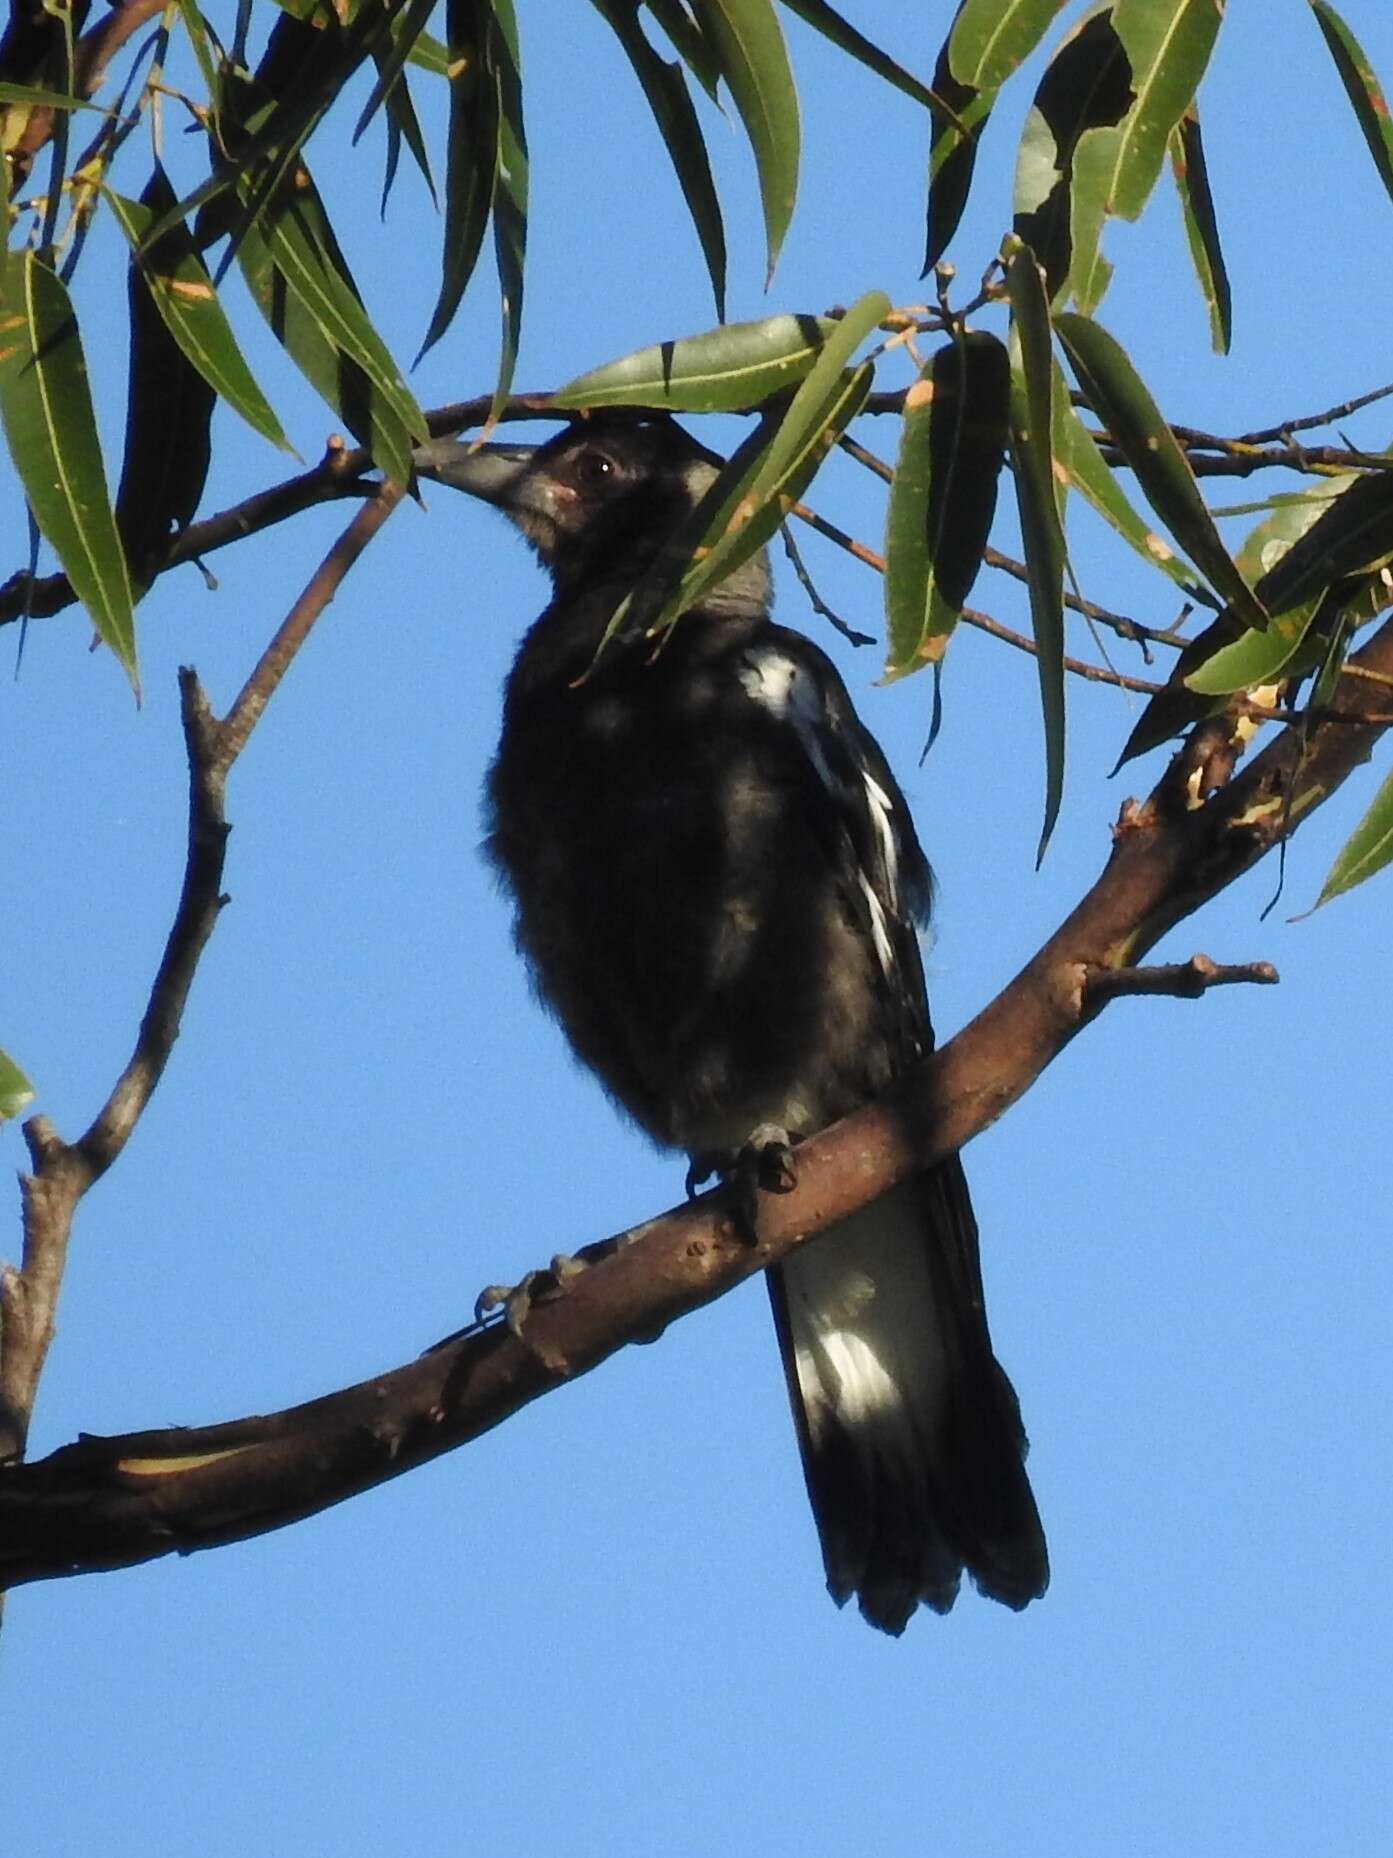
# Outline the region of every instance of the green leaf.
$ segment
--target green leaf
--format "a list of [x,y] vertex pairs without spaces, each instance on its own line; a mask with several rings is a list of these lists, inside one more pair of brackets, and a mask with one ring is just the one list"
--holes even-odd
[[1350,102],[1380,179],[1388,193],[1393,197],[1393,126],[1387,101],[1376,76],[1361,46],[1335,8],[1325,0],[1309,0],[1313,11]]
[[938,54],[933,79],[935,94],[944,101],[931,107],[931,134],[924,275],[939,261],[957,229],[967,203],[979,139],[996,93],[975,91],[954,78],[949,61],[949,39],[945,41]]
[[758,321],[725,325],[697,336],[650,346],[577,377],[553,396],[552,405],[562,408],[626,405],[659,408],[675,412],[717,412],[749,409],[807,376],[839,324],[828,319],[786,314]]
[[[889,299],[881,292],[870,292],[857,301],[828,335],[820,355],[784,410],[768,414],[756,433],[742,446],[682,534],[683,549],[675,549],[673,559],[688,561],[677,589],[664,602],[651,627],[663,631],[706,592],[758,552],[776,531],[790,504],[798,500],[836,438],[864,403],[874,374],[870,362],[850,370],[847,365],[858,346],[890,309]],[[652,596],[652,589],[636,590],[642,603]],[[625,610],[622,606],[613,623],[620,623]]]
[[0,1050],[0,1121],[12,1119],[20,1114],[34,1098],[35,1091],[27,1076],[6,1053]]
[[1057,316],[1055,326],[1083,391],[1133,470],[1148,501],[1179,543],[1246,624],[1263,630],[1268,616],[1234,564],[1205,505],[1187,458],[1120,344],[1102,326],[1081,315],[1068,313]]
[[1192,105],[1172,132],[1169,147],[1172,174],[1180,201],[1191,260],[1208,312],[1213,350],[1221,354],[1229,353],[1232,333],[1231,291],[1219,236],[1217,218],[1209,182],[1198,113]]
[[900,450],[889,500],[886,543],[887,677],[896,678],[941,659],[980,568],[996,505],[997,487],[1008,438],[1009,369],[1006,349],[994,335],[974,330],[938,349],[906,397]]
[[1130,65],[1133,99],[1119,124],[1085,127],[1074,150],[1071,185],[1071,288],[1079,310],[1090,315],[1102,300],[1112,269],[1102,256],[1099,244],[1106,218],[1113,215],[1136,221],[1160,176],[1169,137],[1189,105],[1208,62],[1221,22],[1223,0],[1114,0],[1110,22]]
[[1214,652],[1196,669],[1183,677],[1184,686],[1200,695],[1221,696],[1260,687],[1278,681],[1283,671],[1298,652],[1323,602],[1317,597],[1275,616],[1266,631],[1245,630],[1240,638]]
[[0,104],[33,109],[90,110],[110,117],[112,112],[85,100],[60,91],[8,82],[0,82]]
[[1052,301],[1062,295],[1070,275],[1072,250],[1071,199],[1075,154],[1083,135],[1093,130],[1110,128],[1124,121],[1133,100],[1130,63],[1112,23],[1108,0],[1099,0],[1061,41],[1043,74],[1022,132],[1015,174],[1013,231],[1033,250],[1045,270]]
[[[1384,565],[1393,559],[1393,483],[1387,473],[1356,477],[1333,501],[1284,505],[1267,521],[1257,526],[1240,551],[1239,562],[1251,574],[1264,569],[1256,584],[1256,595],[1275,616],[1314,606],[1316,613],[1294,655],[1283,656],[1278,668],[1289,676],[1298,665],[1305,666],[1315,632],[1330,636],[1339,614],[1361,622],[1389,604]],[[1119,765],[1171,738],[1220,705],[1212,698],[1198,694],[1189,681],[1222,652],[1245,641],[1250,634],[1232,608],[1227,608],[1181,652],[1165,689],[1150,700],[1126,742]],[[1249,663],[1260,676],[1267,665],[1255,643]]]
[[492,29],[493,14],[486,0],[447,0],[447,29],[451,59],[441,289],[417,361],[448,329],[476,265],[494,199],[500,149],[499,106],[497,80],[486,67],[485,43]]
[[1160,568],[1189,596],[1195,598],[1197,577],[1190,565],[1174,553],[1168,541],[1141,519],[1125,495],[1116,475],[1106,463],[1095,440],[1072,405],[1063,377],[1056,369],[1053,402],[1054,433],[1053,450],[1058,466],[1064,471],[1070,486],[1080,491],[1095,510],[1149,565]]
[[1062,800],[1065,755],[1065,695],[1063,583],[1066,564],[1060,489],[1055,472],[1053,399],[1055,379],[1048,298],[1043,273],[1028,248],[1019,247],[1009,259],[1006,284],[1011,305],[1009,428],[1014,481],[1026,562],[1046,752],[1046,796],[1037,863],[1043,858]]
[[665,145],[698,236],[712,286],[718,320],[725,318],[726,250],[723,221],[703,134],[680,65],[667,63],[650,44],[638,22],[638,15],[625,0],[592,0],[614,32],[641,85]]
[[498,142],[492,210],[496,262],[500,286],[502,325],[499,370],[488,421],[495,422],[511,390],[520,336],[527,228],[529,165],[523,116],[517,28],[513,0],[492,0],[493,21],[486,37],[486,54],[495,89]]
[[359,66],[386,37],[393,15],[381,4],[357,6],[342,25],[332,8],[314,8],[308,21],[297,17],[289,6],[275,23],[255,78],[226,65],[221,69],[215,97],[227,149],[217,148],[209,176],[156,221],[150,236],[157,240],[178,221],[215,202],[235,187],[241,206],[241,220],[233,231],[234,248],[246,227],[290,179],[303,147]]
[[1383,868],[1393,856],[1393,773],[1383,782],[1368,810],[1333,863],[1317,900],[1317,907],[1360,884]]
[[689,16],[680,0],[644,0],[645,8],[655,19],[688,69],[714,104],[717,100],[721,69],[717,54],[699,24]]
[[109,499],[76,316],[64,285],[33,252],[9,253],[0,269],[0,414],[11,455],[38,528],[54,550],[104,642],[112,649],[139,695],[131,586]]
[[1344,578],[1378,569],[1393,560],[1393,471],[1380,471],[1354,476],[1345,489],[1325,506],[1314,505],[1315,518],[1297,527],[1291,547],[1269,566],[1257,587],[1258,597],[1274,612],[1312,598]]
[[374,53],[378,75],[355,126],[352,139],[355,145],[361,138],[373,117],[394,88],[415,45],[436,5],[438,0],[408,0],[396,10],[392,26],[390,46]]
[[968,198],[977,145],[1002,85],[1034,50],[1065,0],[962,0],[934,65],[927,243],[924,270],[926,274],[940,258],[957,227]]
[[721,71],[751,144],[758,174],[767,242],[767,282],[771,280],[793,212],[798,180],[800,145],[798,98],[773,0],[695,0],[694,8],[719,59]]
[[978,91],[996,91],[1034,50],[1066,0],[962,0],[950,31],[948,47],[952,75],[961,83]]
[[383,343],[370,324],[317,194],[302,167],[293,192],[286,191],[246,232],[236,256],[254,300],[293,360],[392,481],[403,485],[411,481],[411,443],[426,436],[426,422]]
[[[934,100],[932,92],[897,62],[865,36],[825,0],[783,0],[784,5],[835,46],[901,92],[927,108]],[[1053,7],[1062,4],[1064,0],[1047,0]]]
[[256,431],[282,450],[294,452],[278,419],[250,371],[206,269],[183,223],[179,222],[154,245],[148,245],[149,228],[175,204],[175,196],[162,168],[158,168],[140,203],[104,189],[119,226],[132,247],[150,297],[175,343],[205,381]]
[[387,90],[385,103],[388,119],[388,158],[381,204],[381,213],[384,218],[396,168],[396,155],[401,143],[405,143],[426,186],[433,206],[439,206],[434,179],[424,138],[405,73]]

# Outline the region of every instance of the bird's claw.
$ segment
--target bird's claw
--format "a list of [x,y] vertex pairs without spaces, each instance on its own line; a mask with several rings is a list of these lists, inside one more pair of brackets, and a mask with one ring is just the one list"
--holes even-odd
[[565,1294],[568,1284],[588,1267],[589,1261],[582,1257],[559,1254],[553,1258],[549,1267],[530,1271],[515,1285],[491,1285],[482,1290],[475,1303],[476,1322],[482,1323],[493,1311],[501,1308],[509,1331],[520,1341],[526,1340],[523,1332],[527,1317],[535,1305],[553,1301]]
[[760,1192],[784,1194],[793,1190],[798,1182],[792,1146],[787,1130],[773,1125],[760,1125],[737,1153],[727,1173],[727,1182],[734,1202],[733,1221],[737,1233],[746,1243],[757,1243],[758,1196]]

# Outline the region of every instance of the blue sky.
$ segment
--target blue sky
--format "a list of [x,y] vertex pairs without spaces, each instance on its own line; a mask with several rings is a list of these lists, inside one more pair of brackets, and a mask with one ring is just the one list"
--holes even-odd
[[[1277,963],[1281,989],[1115,1005],[969,1153],[996,1345],[1021,1394],[1055,1573],[1048,1597],[1019,1618],[972,1595],[891,1643],[826,1600],[762,1286],[750,1285],[439,1463],[297,1528],[215,1554],[16,1593],[0,1658],[11,1842],[26,1854],[185,1852],[348,1858],[413,1849],[1062,1858],[1385,1851],[1389,1818],[1387,1505],[1390,1253],[1382,1143],[1389,1120],[1386,881],[1295,924],[1374,786],[1364,775],[1294,842],[1279,907],[1266,866],[1169,939],[1167,953]],[[478,795],[510,652],[546,593],[535,564],[492,513],[440,492],[395,516],[321,623],[231,779],[230,894],[164,1084],[121,1164],[84,1204],[34,1441],[41,1453],[76,1435],[274,1410],[404,1359],[465,1318],[479,1288],[671,1204],[683,1169],[621,1124],[527,996],[501,902],[478,856]],[[4,1043],[69,1136],[90,1117],[129,1047],[179,887],[184,821],[174,666],[193,661],[222,709],[345,517],[331,508],[215,559],[216,593],[192,569],[167,577],[141,610],[142,711],[73,614],[32,627],[20,676],[5,687],[0,861],[9,878]],[[1169,196],[1108,238],[1118,275],[1103,310],[1177,420],[1229,432],[1321,408],[1387,380],[1393,219],[1304,3],[1232,8],[1201,103],[1235,291],[1235,353],[1214,359]],[[1059,833],[1035,872],[1043,778],[1033,666],[970,633],[951,648],[943,735],[921,768],[929,692],[922,680],[877,689],[878,658],[832,639],[780,568],[779,614],[831,649],[905,784],[941,884],[929,979],[940,1031],[953,1032],[1005,983],[1094,877],[1119,806],[1160,764],[1105,780],[1135,712],[1121,692],[1071,685],[1070,776]],[[597,14],[519,0],[536,192],[520,386],[546,388],[613,354],[710,323],[709,291],[666,161]],[[769,296],[746,149],[712,127],[732,233],[731,315],[820,309],[874,287],[917,301],[925,132],[917,110],[788,25],[807,110],[802,203]],[[332,124],[314,164],[371,306],[402,356],[414,354],[432,303],[440,232],[411,172],[380,227],[376,144],[350,161]],[[1007,223],[1012,152],[1034,74],[1008,89],[953,256],[975,278]],[[424,405],[491,384],[497,311],[482,270],[456,327],[412,377]],[[1074,557],[1093,597],[1159,625],[1175,617],[1169,591],[1080,518]],[[905,62],[927,73],[951,9],[847,8]],[[280,477],[284,463],[223,415],[211,510]],[[267,342],[255,342],[274,401],[308,458],[333,424]],[[876,580],[811,538],[804,551],[829,602],[874,631]],[[814,500],[872,544],[883,519],[872,487],[841,463]],[[119,364],[125,335],[89,262],[79,298],[95,376]],[[1393,20],[1368,0],[1344,11],[1393,83]],[[1024,629],[1022,590],[984,576],[977,602]],[[1376,407],[1348,430],[1381,447],[1392,415]],[[121,394],[101,406],[109,458],[119,460]]]

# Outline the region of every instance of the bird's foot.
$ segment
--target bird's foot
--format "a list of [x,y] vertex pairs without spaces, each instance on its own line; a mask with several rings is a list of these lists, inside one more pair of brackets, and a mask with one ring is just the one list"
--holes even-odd
[[747,1243],[757,1243],[758,1196],[760,1192],[783,1194],[793,1190],[798,1182],[792,1144],[786,1129],[771,1124],[756,1127],[724,1173],[733,1201],[733,1221],[737,1235]]
[[525,1341],[524,1326],[531,1311],[537,1305],[554,1301],[565,1294],[569,1283],[590,1266],[590,1260],[580,1255],[557,1254],[548,1267],[527,1272],[516,1285],[487,1285],[475,1302],[475,1321],[481,1323],[495,1310],[502,1309],[507,1328],[520,1340]]

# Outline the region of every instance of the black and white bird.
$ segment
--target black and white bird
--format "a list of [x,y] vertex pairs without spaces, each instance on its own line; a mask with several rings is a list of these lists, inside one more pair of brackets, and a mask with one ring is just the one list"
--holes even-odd
[[[799,634],[771,623],[769,566],[761,554],[709,591],[655,652],[652,639],[620,632],[595,656],[613,611],[712,483],[720,462],[668,418],[626,415],[579,422],[540,448],[436,443],[418,455],[423,473],[494,503],[512,518],[551,572],[555,596],[526,634],[507,681],[501,738],[488,783],[488,851],[514,898],[517,940],[542,999],[613,1098],[657,1143],[686,1152],[698,1167],[783,1134],[796,1143],[872,1097],[933,1044],[917,932],[929,909],[931,877],[902,794],[827,655]],[[871,1624],[899,1634],[920,1602],[946,1612],[965,1568],[983,1593],[1019,1609],[1046,1589],[1046,1543],[1024,1467],[1026,1441],[1015,1394],[993,1354],[984,1312],[977,1231],[961,1166],[955,1156],[830,1229],[767,1273],[774,1316],[830,1591],[840,1605],[853,1593]]]

